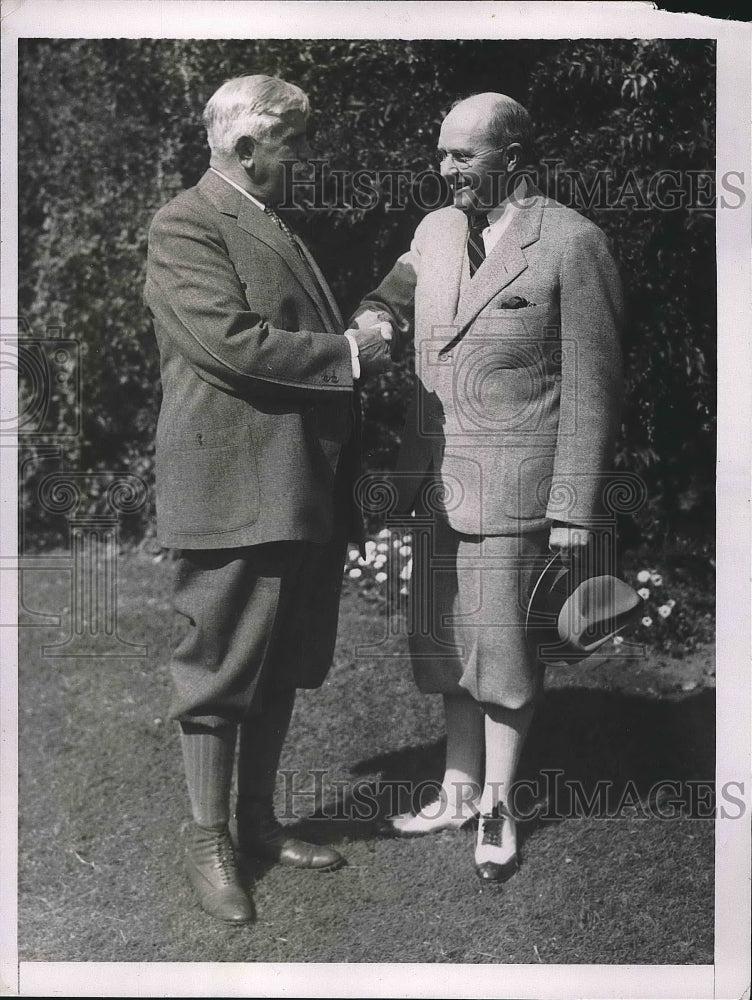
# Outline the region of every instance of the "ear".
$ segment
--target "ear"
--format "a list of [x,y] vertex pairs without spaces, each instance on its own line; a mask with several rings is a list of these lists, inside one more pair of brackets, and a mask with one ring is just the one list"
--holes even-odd
[[246,170],[250,170],[254,166],[255,140],[250,136],[241,136],[237,141],[235,145],[235,151],[238,157],[240,163]]
[[522,164],[522,147],[520,143],[515,142],[510,144],[507,148],[506,152],[507,160],[507,168],[508,172],[512,172],[520,168]]

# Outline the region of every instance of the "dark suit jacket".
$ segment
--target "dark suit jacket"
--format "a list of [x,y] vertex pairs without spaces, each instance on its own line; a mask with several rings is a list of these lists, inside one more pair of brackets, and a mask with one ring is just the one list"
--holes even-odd
[[219,176],[208,170],[196,186],[182,193],[158,212],[150,229],[145,300],[151,312],[160,352],[163,395],[157,430],[156,460],[158,537],[163,546],[196,549],[238,547],[285,539],[329,540],[333,528],[335,472],[342,481],[355,475],[354,402],[351,357],[340,314],[323,277],[308,254],[310,270],[273,220]]
[[595,526],[601,516],[620,410],[622,294],[618,273],[605,234],[586,218],[530,189],[509,226],[471,280],[466,249],[468,231],[467,216],[453,207],[430,213],[419,225],[410,249],[361,305],[356,323],[367,327],[382,310],[404,334],[415,337],[416,392],[404,433],[396,477],[401,509],[409,509],[427,469],[432,467],[441,485],[432,496],[455,530],[472,534],[500,535],[539,530],[556,521]]

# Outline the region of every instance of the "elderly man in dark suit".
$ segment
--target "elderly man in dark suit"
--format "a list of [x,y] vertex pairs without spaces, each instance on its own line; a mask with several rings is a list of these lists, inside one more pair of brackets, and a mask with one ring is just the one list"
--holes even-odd
[[421,691],[443,694],[448,742],[440,802],[394,819],[394,832],[409,836],[457,826],[480,814],[474,863],[481,879],[501,882],[517,868],[516,829],[508,797],[543,675],[535,651],[526,639],[525,616],[530,591],[551,548],[568,560],[589,551],[618,422],[621,379],[620,338],[622,299],[619,276],[604,233],[581,215],[543,196],[523,173],[532,141],[528,112],[508,96],[486,92],[458,103],[443,121],[439,137],[439,165],[453,192],[453,205],[428,214],[418,227],[410,249],[361,305],[354,322],[366,327],[383,318],[415,341],[416,391],[404,435],[396,482],[402,511],[416,509],[432,523],[430,543],[416,548],[411,597],[415,626],[410,642],[416,681]]
[[229,830],[231,781],[239,726],[237,825],[241,851],[296,867],[331,870],[344,862],[335,850],[294,839],[276,820],[272,803],[278,764],[297,689],[320,686],[332,661],[346,543],[362,530],[350,502],[358,466],[356,380],[389,365],[388,344],[377,328],[347,332],[327,284],[307,248],[273,209],[284,196],[285,162],[305,160],[310,152],[306,135],[308,99],[299,88],[267,76],[249,76],[227,81],[209,101],[204,113],[212,164],[198,183],[159,210],[150,229],[145,300],[152,314],[160,352],[163,396],[158,422],[156,463],[158,535],[162,545],[178,549],[173,603],[183,625],[170,662],[176,690],[170,716],[179,721],[193,821],[183,830],[186,869],[203,908],[226,922],[243,923],[253,918],[253,905],[240,880]]

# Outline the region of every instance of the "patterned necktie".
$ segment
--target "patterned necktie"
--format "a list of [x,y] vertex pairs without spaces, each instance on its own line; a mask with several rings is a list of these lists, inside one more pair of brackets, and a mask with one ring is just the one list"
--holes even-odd
[[301,261],[304,265],[318,287],[319,283],[317,277],[313,271],[299,240],[288,226],[272,207],[266,206],[264,211],[277,225],[294,247]]
[[269,206],[265,206],[264,211],[278,226],[290,241],[295,244],[294,236],[291,230],[274,209]]
[[486,214],[476,214],[469,216],[468,220],[469,224],[467,247],[470,269],[471,278],[483,262],[485,258],[485,247],[482,235],[483,230],[488,226],[488,218]]

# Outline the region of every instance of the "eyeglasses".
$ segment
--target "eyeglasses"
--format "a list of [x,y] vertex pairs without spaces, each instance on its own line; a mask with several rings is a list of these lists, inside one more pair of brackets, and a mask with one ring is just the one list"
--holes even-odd
[[436,157],[437,161],[440,167],[448,158],[458,169],[466,169],[476,160],[490,153],[506,149],[507,145],[479,151],[473,154],[461,154],[440,149],[437,150]]

